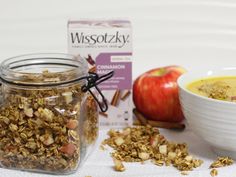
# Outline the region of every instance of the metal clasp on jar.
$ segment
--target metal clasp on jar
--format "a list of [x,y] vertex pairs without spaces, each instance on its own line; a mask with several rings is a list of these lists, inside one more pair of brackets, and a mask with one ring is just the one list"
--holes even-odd
[[[113,71],[108,72],[108,73],[101,76],[95,73],[89,73],[89,76],[86,77],[87,81],[87,84],[83,85],[81,89],[82,89],[83,92],[85,92],[89,91],[90,93],[96,101],[99,107],[102,112],[106,112],[108,108],[107,101],[101,91],[97,86],[98,85],[103,82],[107,80],[113,76],[114,75],[114,71]],[[95,88],[101,97],[102,101],[100,102],[98,98],[95,95],[90,89],[94,87]]]

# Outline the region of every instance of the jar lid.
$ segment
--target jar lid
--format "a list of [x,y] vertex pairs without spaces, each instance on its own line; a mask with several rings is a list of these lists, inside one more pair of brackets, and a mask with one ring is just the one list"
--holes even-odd
[[[107,111],[108,107],[105,97],[97,86],[99,84],[105,81],[113,76],[114,72],[112,70],[106,74],[99,76],[95,73],[88,73],[88,65],[86,61],[82,57],[65,54],[43,53],[41,54],[33,54],[23,55],[4,60],[0,67],[0,78],[3,83],[13,84],[18,86],[43,87],[60,86],[80,81],[83,82],[81,89],[84,92],[89,92],[94,98],[98,104],[102,112]],[[90,89],[95,88],[98,92],[101,98],[102,102],[96,97]]]
[[37,54],[33,54],[23,55],[7,59],[2,62],[0,75],[3,82],[21,85],[30,86],[42,86],[59,85],[63,84],[70,83],[79,78],[88,75],[88,66],[86,62],[82,57],[65,54],[53,53],[41,53]]

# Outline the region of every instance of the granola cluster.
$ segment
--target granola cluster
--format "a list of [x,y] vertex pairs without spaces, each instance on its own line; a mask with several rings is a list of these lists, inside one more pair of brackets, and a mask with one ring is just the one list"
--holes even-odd
[[84,134],[84,140],[86,143],[87,144],[93,144],[96,140],[99,132],[98,131],[98,111],[97,104],[93,97],[91,96],[89,96],[86,101],[86,115],[87,119],[85,120],[83,124]]
[[141,126],[129,127],[122,130],[124,131],[119,131],[111,130],[108,132],[109,138],[104,140],[102,144],[102,148],[104,148],[104,145],[108,145],[114,149],[114,152],[112,152],[112,156],[115,164],[115,170],[124,172],[125,168],[122,162],[143,162],[147,160],[151,160],[151,162],[158,166],[162,166],[164,165],[168,166],[172,164],[176,168],[181,171],[189,171],[200,166],[203,162],[202,160],[193,158],[194,157],[189,154],[187,145],[184,143],[181,144],[168,141],[164,136],[160,134],[158,129],[148,125],[146,126]]
[[232,165],[234,162],[232,158],[228,157],[218,157],[216,161],[213,162],[210,166],[210,168],[218,168]]
[[219,168],[232,165],[234,162],[232,158],[228,157],[218,157],[216,161],[215,161],[210,165],[211,171],[210,170],[210,175],[213,177],[218,175],[218,172],[216,168]]
[[210,175],[213,177],[217,176],[218,175],[218,171],[217,170],[213,168],[210,172]]
[[[67,173],[76,169],[86,149],[85,147],[95,142],[98,134],[97,115],[97,106],[92,96],[88,96],[81,91],[81,84],[75,83],[65,87],[61,86],[55,87],[29,88],[14,87],[10,85],[4,84],[3,88],[4,92],[4,103],[0,109],[0,163],[2,167],[15,168],[26,170],[38,170],[56,173]],[[40,76],[25,79],[25,80],[42,81],[46,74],[46,79],[57,82],[55,75],[49,73],[45,72]]]

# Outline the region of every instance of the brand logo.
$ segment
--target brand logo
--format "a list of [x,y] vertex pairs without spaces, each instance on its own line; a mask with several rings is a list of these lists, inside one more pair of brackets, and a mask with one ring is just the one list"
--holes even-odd
[[89,45],[106,44],[114,44],[118,47],[121,48],[126,44],[130,42],[130,35],[128,35],[120,34],[119,31],[117,31],[113,34],[110,34],[106,33],[102,34],[92,34],[86,35],[86,34],[82,32],[78,33],[79,32],[74,33],[70,33],[71,37],[71,40],[72,44],[84,44]]

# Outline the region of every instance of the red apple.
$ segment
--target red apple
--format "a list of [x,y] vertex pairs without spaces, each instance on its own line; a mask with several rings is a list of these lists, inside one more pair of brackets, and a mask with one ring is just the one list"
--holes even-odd
[[178,122],[182,121],[184,118],[181,108],[179,100],[178,91],[177,80],[180,75],[185,72],[185,69],[179,66],[168,66],[165,67],[153,69],[139,76],[135,81],[133,87],[133,100],[137,110],[141,113],[148,119],[161,121]]

